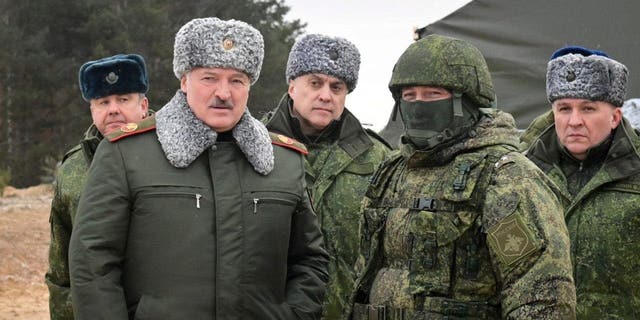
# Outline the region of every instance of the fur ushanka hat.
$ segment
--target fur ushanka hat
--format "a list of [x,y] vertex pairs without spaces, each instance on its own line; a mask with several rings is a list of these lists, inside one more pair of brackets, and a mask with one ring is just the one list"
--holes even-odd
[[256,82],[260,73],[264,55],[264,41],[260,32],[245,22],[234,20],[221,20],[215,17],[194,19],[180,28],[175,38],[173,68],[175,76],[179,79],[186,73],[196,67],[206,67],[229,68],[240,70],[248,75],[252,84]]
[[557,50],[552,56],[547,67],[546,83],[547,97],[550,102],[563,98],[576,98],[608,102],[618,107],[622,106],[626,96],[628,72],[626,66],[608,57],[606,53],[577,46],[569,46]]

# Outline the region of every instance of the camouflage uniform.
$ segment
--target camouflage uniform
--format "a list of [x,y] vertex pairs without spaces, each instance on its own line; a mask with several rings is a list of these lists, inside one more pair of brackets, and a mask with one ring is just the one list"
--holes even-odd
[[320,220],[326,246],[331,256],[329,267],[330,280],[323,312],[323,319],[339,319],[344,311],[355,280],[353,267],[358,256],[358,225],[360,218],[358,214],[370,177],[389,152],[388,146],[372,132],[363,129],[359,121],[346,108],[340,121],[331,125],[336,126],[329,135],[312,142],[299,131],[298,120],[290,115],[291,100],[286,93],[280,104],[266,123],[269,130],[295,137],[305,143],[309,152],[305,161],[306,181],[311,194],[313,206]]
[[[541,319],[575,319],[575,289],[572,279],[568,232],[564,223],[561,206],[540,169],[518,152],[518,138],[513,116],[493,108],[495,96],[489,72],[481,52],[467,42],[438,35],[430,35],[409,46],[396,63],[389,86],[405,128],[399,153],[392,157],[374,175],[363,204],[362,251],[365,263],[357,281],[353,299],[352,319]],[[413,86],[427,86],[447,89],[451,96],[432,98],[415,94],[422,89]]]
[[[565,207],[565,217],[571,240],[571,250],[577,296],[577,317],[584,319],[640,319],[640,281],[638,255],[640,248],[640,209],[638,202],[640,191],[640,137],[625,118],[613,132],[611,137],[589,152],[587,159],[581,162],[572,158],[559,143],[552,118],[547,120],[545,128],[527,151],[527,156],[545,172],[560,190]],[[537,123],[537,127],[545,127],[543,121]]]
[[[364,206],[365,216],[363,243],[372,245],[365,253],[368,263],[358,283],[355,302],[368,305],[388,314],[386,319],[500,319],[572,319],[575,297],[568,251],[569,241],[561,213],[561,207],[546,184],[545,176],[530,162],[517,152],[516,130],[511,115],[495,110],[484,118],[474,131],[475,136],[444,150],[436,158],[455,151],[455,156],[445,164],[435,165],[419,151],[407,146],[377,174]],[[363,306],[357,306],[355,311],[363,313]],[[368,319],[355,314],[354,319]]]
[[52,201],[50,217],[51,231],[51,238],[49,254],[49,269],[46,274],[46,282],[49,289],[49,306],[51,319],[74,319],[71,301],[68,256],[68,250],[72,227],[75,217],[80,197],[87,175],[88,170],[98,144],[102,140],[102,136],[93,124],[87,131],[82,142],[66,153],[59,168],[56,176],[54,197]]

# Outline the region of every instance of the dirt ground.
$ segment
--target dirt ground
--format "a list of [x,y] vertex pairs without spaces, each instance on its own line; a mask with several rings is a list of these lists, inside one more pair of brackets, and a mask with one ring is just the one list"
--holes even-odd
[[11,319],[30,320],[49,319],[48,308],[48,291],[43,279],[47,268],[47,259],[50,237],[48,220],[52,195],[52,185],[42,185],[24,189],[5,188],[4,194],[0,199],[0,320]]

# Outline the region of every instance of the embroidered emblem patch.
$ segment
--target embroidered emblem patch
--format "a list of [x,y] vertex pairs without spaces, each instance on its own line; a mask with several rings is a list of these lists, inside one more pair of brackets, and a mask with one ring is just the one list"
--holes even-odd
[[535,251],[537,247],[534,243],[534,239],[529,229],[522,220],[520,216],[516,214],[511,214],[496,225],[492,227],[488,230],[488,236],[489,244],[496,253],[502,262],[508,265],[512,265],[521,259],[529,255]]
[[125,125],[120,129],[120,130],[125,133],[128,133],[133,131],[137,129],[138,127],[139,126],[135,123],[129,123]]
[[110,72],[105,78],[106,82],[110,84],[115,84],[118,80],[119,78],[120,77],[113,72]]

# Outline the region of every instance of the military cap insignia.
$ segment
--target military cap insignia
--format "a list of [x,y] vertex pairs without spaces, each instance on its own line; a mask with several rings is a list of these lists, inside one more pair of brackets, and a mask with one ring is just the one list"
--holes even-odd
[[334,61],[337,60],[338,60],[339,56],[338,51],[335,49],[329,49],[327,53],[328,53],[329,59]]
[[535,241],[529,229],[522,220],[518,214],[512,214],[505,218],[496,225],[492,227],[488,230],[488,240],[490,245],[496,254],[504,264],[512,265],[535,251],[537,247],[534,243]]
[[233,40],[229,38],[225,38],[223,41],[223,47],[225,50],[229,50],[233,48],[234,46],[235,45]]
[[566,73],[566,77],[565,77],[568,82],[571,82],[575,80],[576,79],[576,75],[574,70],[571,68],[569,68]]
[[126,133],[131,132],[137,129],[138,127],[139,126],[135,123],[128,123],[120,128],[121,131]]
[[113,72],[110,72],[105,78],[106,82],[110,84],[115,84],[118,80],[119,78],[120,77]]

